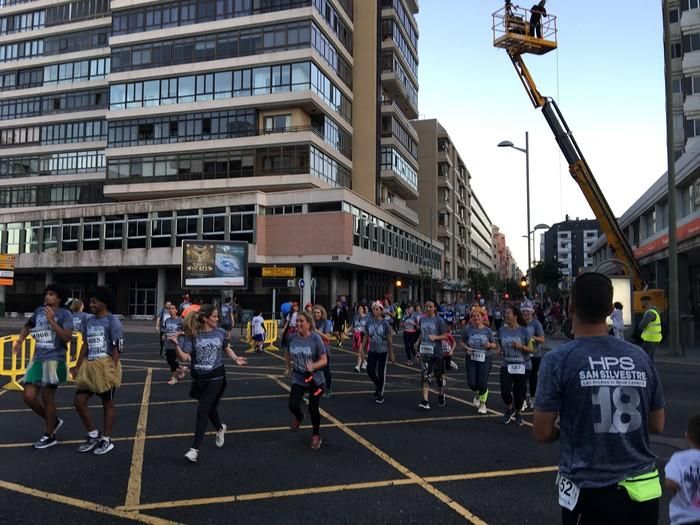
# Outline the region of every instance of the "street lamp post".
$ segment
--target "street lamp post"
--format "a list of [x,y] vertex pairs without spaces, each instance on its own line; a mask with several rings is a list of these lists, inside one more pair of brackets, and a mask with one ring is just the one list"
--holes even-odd
[[[527,231],[530,232],[530,194],[529,171],[529,132],[525,131],[525,148],[516,147],[511,141],[501,141],[498,145],[498,147],[509,147],[524,153],[526,157],[526,197],[527,219]],[[531,249],[530,234],[529,232],[527,241],[528,247],[528,256],[527,273],[529,274],[531,263]]]

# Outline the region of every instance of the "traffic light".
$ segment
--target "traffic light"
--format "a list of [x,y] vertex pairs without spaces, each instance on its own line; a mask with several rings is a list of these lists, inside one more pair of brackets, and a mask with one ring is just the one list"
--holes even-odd
[[398,288],[402,287],[403,282],[399,279],[396,279],[395,283],[395,287]]
[[509,300],[509,294],[507,293],[504,294],[504,299],[507,300]]
[[528,282],[526,277],[524,276],[522,276],[520,280],[520,286],[522,289],[526,289],[528,286]]

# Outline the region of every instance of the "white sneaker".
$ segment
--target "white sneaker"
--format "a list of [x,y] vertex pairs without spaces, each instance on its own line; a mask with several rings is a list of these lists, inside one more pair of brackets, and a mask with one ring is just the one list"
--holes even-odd
[[459,370],[459,367],[457,363],[453,360],[451,361],[450,362],[450,366],[453,371],[455,371]]
[[363,361],[362,366],[361,365],[362,370],[366,370],[367,366],[367,362],[365,361]]
[[487,414],[487,409],[485,403],[481,402],[478,409],[478,414],[482,414],[483,415]]
[[216,431],[216,446],[220,448],[223,447],[225,439],[225,433],[227,429],[226,425],[222,423],[222,425],[221,429]]
[[473,405],[478,407],[480,404],[480,396],[477,394],[476,394],[473,401]]
[[528,402],[526,401],[524,401],[521,410],[521,412],[523,412],[527,411],[528,407]]
[[188,450],[188,451],[185,455],[186,459],[193,463],[196,463],[198,459],[198,450],[192,448]]

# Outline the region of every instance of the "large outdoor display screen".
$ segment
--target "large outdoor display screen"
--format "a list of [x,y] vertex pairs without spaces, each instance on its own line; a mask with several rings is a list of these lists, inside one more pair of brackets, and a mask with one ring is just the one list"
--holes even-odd
[[197,287],[219,287],[226,288],[247,286],[248,243],[244,242],[208,241],[183,241],[182,248],[182,288]]

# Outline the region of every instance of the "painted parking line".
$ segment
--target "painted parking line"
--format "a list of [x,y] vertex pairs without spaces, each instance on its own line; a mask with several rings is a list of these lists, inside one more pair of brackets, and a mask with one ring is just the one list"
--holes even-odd
[[[377,488],[411,486],[420,484],[414,479],[406,477],[394,479],[334,485],[310,487],[296,489],[239,494],[235,495],[158,502],[142,504],[131,507],[116,507],[121,510],[152,510],[168,508],[178,508],[265,500],[319,494],[340,493],[349,491],[368,490]],[[542,473],[556,472],[559,468],[555,466],[546,466],[508,470],[490,471],[441,476],[437,476],[422,478],[428,483],[440,483],[454,481],[475,480],[537,474]]]
[[14,483],[0,480],[0,488],[5,490],[30,496],[93,512],[135,521],[152,525],[165,525],[176,524],[176,522],[146,515],[136,512],[128,512],[121,510],[112,508],[92,502],[62,495],[39,490]]
[[[432,485],[366,439],[354,431],[348,426],[333,416],[324,409],[320,409],[321,415],[336,425],[343,432],[397,470],[402,474],[460,515],[474,525],[486,525],[486,523],[463,506],[443,492]],[[270,379],[278,384],[287,391],[292,390],[289,386],[271,375]]]
[[147,427],[152,375],[152,369],[148,369],[143,392],[138,422],[134,441],[131,466],[126,495],[125,504],[127,506],[137,505],[140,501],[141,494],[142,474],[145,445],[145,439]]

